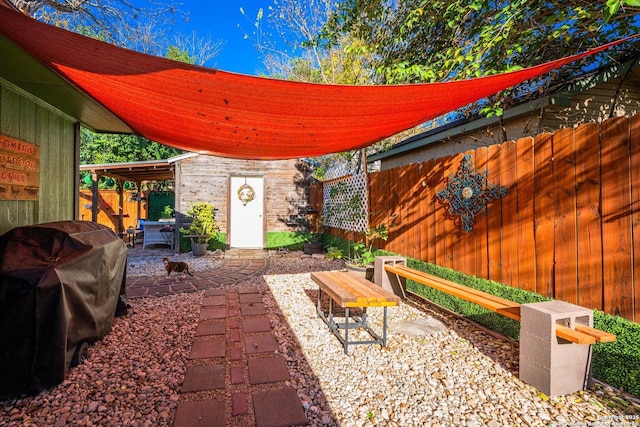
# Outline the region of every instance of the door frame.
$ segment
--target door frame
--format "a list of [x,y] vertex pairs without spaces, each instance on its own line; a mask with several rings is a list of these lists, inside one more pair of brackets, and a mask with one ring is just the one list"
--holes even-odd
[[234,173],[229,175],[227,189],[227,210],[228,214],[227,218],[226,237],[226,247],[231,249],[231,223],[233,219],[233,213],[231,209],[231,197],[236,197],[235,191],[232,188],[232,178],[261,178],[263,187],[262,196],[262,236],[261,240],[263,249],[266,248],[267,217],[266,213],[267,211],[267,200],[266,196],[267,182],[267,175],[258,173]]

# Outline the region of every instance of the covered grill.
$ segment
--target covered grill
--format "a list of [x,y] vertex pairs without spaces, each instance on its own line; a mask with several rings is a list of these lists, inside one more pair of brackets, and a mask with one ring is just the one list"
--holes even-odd
[[127,250],[123,241],[110,229],[96,223],[83,221],[63,221],[15,228],[0,237],[0,379],[0,398],[18,394],[34,392],[54,386],[64,380],[67,371],[87,343],[95,342],[109,333],[114,316],[126,313],[125,295]]

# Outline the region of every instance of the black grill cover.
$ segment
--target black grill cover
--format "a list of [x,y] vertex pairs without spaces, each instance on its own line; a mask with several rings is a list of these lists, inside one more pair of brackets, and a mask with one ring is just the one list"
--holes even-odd
[[116,310],[126,312],[125,298],[127,250],[123,241],[110,229],[99,224],[85,221],[63,221],[15,228],[0,237],[0,398],[23,393],[33,393],[63,382],[77,346],[81,343],[97,341],[109,333]]

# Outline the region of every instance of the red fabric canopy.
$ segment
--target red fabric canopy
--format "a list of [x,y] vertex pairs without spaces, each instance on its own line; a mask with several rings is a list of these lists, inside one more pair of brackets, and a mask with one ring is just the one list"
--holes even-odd
[[127,50],[36,21],[0,6],[0,33],[110,110],[138,134],[167,145],[190,151],[219,156],[252,159],[281,159],[320,155],[364,147],[390,136],[559,67],[606,49],[622,40],[572,56],[519,71],[475,79],[442,83],[389,86],[356,86],[311,84],[255,77],[225,72],[186,64]]

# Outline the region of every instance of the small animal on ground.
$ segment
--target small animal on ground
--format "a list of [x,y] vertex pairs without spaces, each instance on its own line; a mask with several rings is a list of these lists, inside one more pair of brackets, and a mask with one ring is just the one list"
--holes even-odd
[[189,267],[186,262],[176,261],[172,261],[168,258],[164,257],[163,260],[164,265],[167,272],[167,277],[169,277],[172,272],[182,273],[182,277],[186,277],[186,273],[193,277],[193,274],[189,271]]

